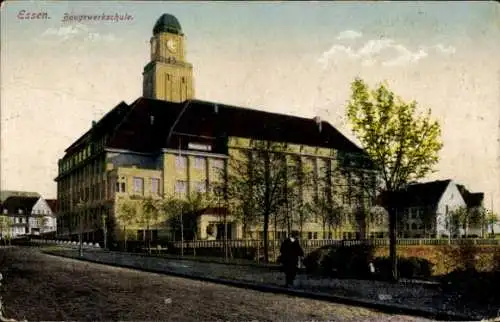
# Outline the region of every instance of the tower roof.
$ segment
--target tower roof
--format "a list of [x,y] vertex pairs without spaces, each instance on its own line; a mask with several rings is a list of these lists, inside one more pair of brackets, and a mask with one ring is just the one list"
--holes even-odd
[[153,31],[153,35],[155,35],[161,32],[166,32],[183,35],[182,34],[182,29],[180,24],[176,17],[170,14],[163,14],[157,21],[154,26]]

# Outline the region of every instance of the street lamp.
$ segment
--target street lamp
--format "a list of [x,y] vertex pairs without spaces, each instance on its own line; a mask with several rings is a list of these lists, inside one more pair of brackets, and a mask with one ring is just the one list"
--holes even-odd
[[80,200],[78,204],[77,203],[77,207],[79,210],[78,220],[79,222],[79,256],[82,257],[83,257],[83,251],[82,236],[83,232],[82,219],[82,214],[84,207],[84,202],[80,197]]

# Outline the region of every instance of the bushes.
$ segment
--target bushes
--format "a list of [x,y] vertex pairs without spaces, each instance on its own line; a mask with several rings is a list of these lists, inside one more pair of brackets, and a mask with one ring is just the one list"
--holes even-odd
[[303,263],[306,269],[306,272],[310,274],[324,274],[322,267],[325,257],[332,251],[335,249],[331,246],[324,246],[310,253],[304,258]]
[[[356,246],[346,247],[327,246],[316,250],[308,255],[304,260],[304,264],[308,273],[324,275],[333,277],[350,278],[365,278],[388,279],[391,275],[391,264],[389,258],[385,257],[374,257],[374,247],[368,244]],[[432,275],[433,265],[431,262],[423,258],[415,257],[410,257],[406,258],[398,258],[398,268],[400,277],[413,279],[416,278],[428,278]],[[372,274],[369,269],[370,261],[374,264],[376,272]]]
[[[423,258],[413,257],[399,257],[398,260],[398,268],[399,276],[403,278],[413,279],[422,278],[426,279],[432,277],[433,264],[429,261]],[[378,276],[386,279],[391,276],[391,267],[390,258],[385,257],[381,258],[375,258],[374,263]]]
[[442,277],[441,282],[443,290],[450,293],[459,294],[462,301],[469,303],[478,303],[498,306],[500,303],[500,298],[498,295],[498,285],[500,285],[500,271],[490,272],[479,272],[474,269],[458,269]]
[[369,274],[368,266],[369,262],[373,259],[374,247],[368,244],[361,245],[346,247],[341,247],[329,246],[323,247],[311,253],[304,259],[304,263],[307,272],[330,276],[353,277],[363,277]]

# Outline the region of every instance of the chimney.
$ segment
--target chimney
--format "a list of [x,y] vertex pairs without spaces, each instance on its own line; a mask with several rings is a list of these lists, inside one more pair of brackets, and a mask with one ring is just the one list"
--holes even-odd
[[316,123],[318,127],[320,133],[322,130],[322,121],[320,116],[315,116],[313,119]]
[[218,106],[217,104],[216,104],[214,104],[214,110],[215,114],[218,114],[218,109],[219,111]]
[[92,127],[94,127],[97,123],[94,119],[92,122]]

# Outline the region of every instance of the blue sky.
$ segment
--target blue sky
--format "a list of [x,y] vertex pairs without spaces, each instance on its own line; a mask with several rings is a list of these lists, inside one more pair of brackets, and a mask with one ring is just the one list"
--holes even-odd
[[[71,142],[88,129],[93,119],[97,119],[122,100],[130,103],[142,94],[142,69],[149,59],[149,41],[155,21],[163,13],[172,13],[179,19],[187,40],[187,60],[194,65],[196,98],[309,117],[320,115],[353,139],[345,122],[345,103],[349,96],[349,85],[354,77],[361,76],[371,84],[386,80],[393,90],[407,100],[417,99],[422,108],[432,108],[433,114],[442,124],[444,145],[438,171],[427,179],[453,178],[476,191],[484,191],[490,199],[494,195],[495,209],[500,210],[499,107],[500,61],[495,59],[500,51],[500,8],[496,2],[273,2],[216,2],[63,2],[10,1],[2,4],[1,20],[2,100],[1,188],[34,190],[55,198],[56,186],[53,180],[57,173],[57,160]],[[61,23],[65,13],[80,14],[130,14],[134,20],[118,22]],[[51,20],[18,20],[19,10],[47,12]]]

